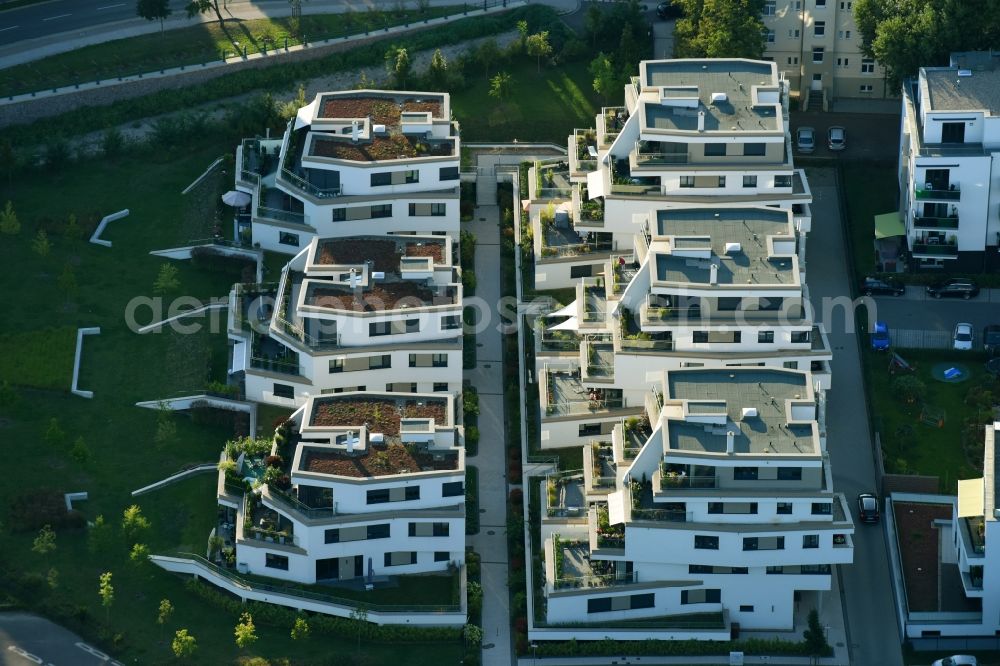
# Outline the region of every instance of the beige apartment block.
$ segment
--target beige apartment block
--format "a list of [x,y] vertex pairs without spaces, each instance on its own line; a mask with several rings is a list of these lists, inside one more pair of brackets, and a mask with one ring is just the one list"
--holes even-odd
[[834,99],[881,99],[900,96],[898,91],[887,86],[884,68],[872,59],[866,58],[861,49],[861,36],[855,23],[852,0],[765,0],[763,20],[766,31],[766,59],[774,60],[783,76],[789,81],[791,96],[812,110],[828,110]]

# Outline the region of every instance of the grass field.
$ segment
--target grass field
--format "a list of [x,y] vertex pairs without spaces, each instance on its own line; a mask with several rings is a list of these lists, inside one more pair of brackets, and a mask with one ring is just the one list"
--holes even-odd
[[852,163],[841,171],[847,210],[846,216],[849,227],[851,245],[855,263],[855,280],[861,279],[875,271],[875,261],[873,245],[874,233],[874,216],[894,210],[897,206],[896,198],[897,188],[895,170],[891,167],[870,165],[862,163]]
[[62,327],[38,331],[0,334],[0,377],[14,384],[41,388],[60,389],[64,390],[70,387],[76,340],[76,330],[72,327]]
[[426,15],[410,9],[404,12],[382,11],[355,12],[340,14],[309,15],[301,17],[301,30],[295,30],[291,18],[256,19],[252,20],[229,19],[222,26],[216,21],[194,24],[189,27],[97,44],[0,71],[0,96],[8,96],[89,82],[158,71],[167,68],[195,65],[220,60],[225,51],[230,57],[236,55],[234,41],[250,54],[273,49],[300,43],[302,33],[312,42],[363,33],[367,30],[399,25],[424,17],[436,17],[462,11],[460,6],[428,8]]
[[[157,664],[174,662],[166,635],[184,626],[199,640],[196,663],[229,664],[241,654],[273,658],[296,654],[296,663],[391,663],[403,659],[412,664],[458,663],[463,649],[457,643],[411,646],[364,645],[363,658],[357,659],[355,642],[320,635],[293,646],[287,631],[258,624],[259,641],[251,650],[238,651],[232,637],[237,618],[185,589],[180,579],[148,564],[138,566],[129,561],[127,544],[118,527],[124,507],[137,502],[153,525],[143,539],[152,552],[177,549],[204,552],[208,533],[216,517],[215,476],[199,476],[133,500],[129,492],[191,464],[215,460],[224,441],[232,436],[232,424],[200,425],[181,415],[169,417],[177,432],[168,441],[157,444],[157,412],[135,407],[135,403],[204,388],[207,380],[224,380],[228,348],[224,328],[185,336],[169,331],[138,336],[125,322],[126,307],[134,297],[152,297],[152,284],[163,261],[148,252],[208,236],[216,223],[217,196],[231,185],[230,176],[211,177],[183,198],[179,192],[230,146],[203,140],[199,145],[68,165],[58,173],[15,175],[11,189],[0,185],[0,201],[11,200],[22,224],[19,235],[0,237],[0,274],[7,307],[2,354],[65,356],[61,348],[38,345],[13,348],[19,339],[80,326],[101,326],[101,335],[87,338],[81,365],[81,386],[94,391],[92,401],[68,394],[71,368],[60,383],[63,362],[45,361],[59,371],[10,376],[14,391],[4,390],[0,402],[0,439],[6,444],[8,481],[0,486],[0,579],[19,581],[23,603],[54,616],[73,619],[70,624],[125,663]],[[102,515],[114,528],[106,543],[91,551],[86,530],[57,532],[56,550],[41,557],[30,550],[35,533],[11,533],[7,519],[10,500],[27,489],[89,493],[79,507],[88,521]],[[199,269],[178,261],[179,293],[200,299],[225,296],[239,274]],[[102,215],[125,208],[132,210],[127,218],[111,223],[104,235],[114,247],[101,247],[83,241]],[[111,571],[116,594],[107,623],[97,592],[99,573]],[[53,248],[43,259],[29,249],[39,229],[47,230]],[[168,597],[177,609],[167,628],[156,625],[157,605]],[[82,235],[65,236],[65,221],[71,212],[81,221]],[[58,280],[68,266],[75,276],[76,289],[67,293]],[[46,436],[52,418],[57,419],[63,437]],[[283,414],[272,409],[261,416],[266,427]],[[58,573],[55,589],[44,581],[52,569]],[[151,320],[148,310],[137,315],[140,324]],[[45,391],[32,386],[49,382],[55,386]],[[7,379],[9,363],[0,366]]]

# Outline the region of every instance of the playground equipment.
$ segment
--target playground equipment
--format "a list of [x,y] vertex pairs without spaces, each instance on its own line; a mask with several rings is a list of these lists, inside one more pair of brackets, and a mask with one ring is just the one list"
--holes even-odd
[[911,365],[896,352],[892,352],[889,357],[888,366],[888,371],[890,374],[894,374],[898,371],[905,372],[912,372],[916,370],[916,364]]

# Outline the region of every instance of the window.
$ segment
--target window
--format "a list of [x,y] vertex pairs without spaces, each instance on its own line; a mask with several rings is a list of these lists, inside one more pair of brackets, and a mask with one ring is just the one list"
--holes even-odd
[[432,367],[448,367],[448,358],[447,354],[437,353],[431,355],[431,361]]
[[783,363],[783,368],[797,370],[798,368],[798,361],[787,361]]
[[776,0],[765,0],[762,15],[767,16],[772,16],[776,14]]
[[726,156],[726,144],[720,143],[710,143],[708,144],[704,144],[704,156]]
[[823,503],[816,502],[812,504],[811,511],[812,515],[832,515],[832,503],[827,502]]
[[410,320],[383,322],[373,322],[369,324],[369,336],[372,337],[405,333],[419,332],[419,319],[410,319]]
[[793,480],[798,481],[802,479],[802,467],[779,467],[777,470],[777,480]]
[[398,487],[383,489],[368,490],[366,498],[367,504],[377,504],[401,501],[410,501],[420,499],[420,486],[408,486],[406,487]]
[[826,0],[816,0],[816,7],[818,8],[827,6],[826,5]]
[[747,143],[743,144],[743,152],[744,156],[764,156],[766,152],[766,144],[754,142],[755,143]]
[[770,344],[774,342],[774,331],[758,331],[758,344]]
[[849,58],[837,58],[837,66],[840,67],[849,67]]
[[325,530],[325,544],[338,543],[344,543],[356,541],[390,538],[390,525],[387,523],[364,526],[345,528],[337,528]]
[[717,536],[695,535],[694,540],[694,548],[698,549],[719,550],[719,539]]
[[740,611],[741,612],[745,612],[750,613],[754,612],[754,606],[752,605],[740,605],[739,609]]
[[825,36],[825,21],[815,21],[814,26],[814,36],[818,37]]
[[382,355],[372,356],[368,358],[368,365],[370,370],[379,369],[386,369],[391,368],[391,355],[387,354]]
[[774,187],[779,188],[786,188],[792,186],[792,175],[776,175],[774,182]]
[[[789,30],[789,31],[789,37],[792,38],[797,38],[801,35],[799,29]],[[796,60],[797,62],[797,57]]]
[[405,183],[415,183],[419,182],[419,171],[415,170],[409,170],[405,172]]
[[764,36],[766,43],[775,43],[775,31],[771,29],[764,29]]
[[874,59],[870,58],[862,58],[861,65],[861,74],[870,74],[874,73],[874,68],[875,66]]
[[790,65],[797,65],[798,63],[798,56],[789,56],[787,59],[787,64]]
[[449,392],[449,386],[447,382],[434,382],[432,390],[434,392]]
[[776,513],[779,515],[791,515],[792,513],[793,507],[792,503],[788,502],[778,502],[777,504]]
[[450,528],[449,524],[445,522],[426,523],[410,522],[408,528],[408,536],[413,537],[445,537],[449,536]]
[[279,236],[278,240],[279,244],[287,245],[297,247],[299,246],[299,235],[286,232],[279,232]]
[[859,87],[859,93],[873,93],[873,84],[861,84]]
[[439,175],[439,179],[443,181],[453,180],[457,180],[460,178],[459,171],[459,167],[444,167],[440,168]]
[[388,523],[382,524],[370,525],[366,527],[367,535],[368,540],[385,538],[389,538],[390,534],[390,524]]
[[413,203],[409,203],[408,208],[409,216],[446,216],[446,204],[442,203],[421,204]]
[[743,188],[755,188],[757,185],[757,176],[753,175],[749,176],[745,175],[743,178]]
[[693,188],[695,185],[695,176],[680,176],[680,181],[679,186],[682,188]]
[[589,424],[581,424],[578,428],[578,436],[582,437],[587,436],[595,436],[601,434],[601,423],[591,423]]
[[753,515],[758,514],[758,503],[754,502],[708,502],[708,514]]
[[965,122],[944,122],[942,125],[942,143],[959,144],[964,143],[965,126]]
[[344,221],[346,220],[346,207],[341,207],[339,208],[335,208],[331,210],[331,218],[333,222]]
[[343,372],[344,368],[344,359],[334,359],[329,361],[329,373],[333,374]]
[[430,216],[444,216],[446,213],[446,204],[442,203],[432,203]]
[[655,595],[651,593],[625,596],[592,598],[588,600],[587,613],[597,613],[614,611],[653,608]]
[[434,562],[450,561],[450,553],[447,551],[434,551]]
[[392,178],[390,172],[380,172],[370,174],[370,183],[372,187],[390,185]]
[[460,480],[455,482],[447,482],[442,485],[442,496],[445,497],[464,496],[464,483]]
[[269,553],[265,553],[265,567],[287,571],[289,563],[289,558],[286,556]]
[[275,397],[290,399],[294,399],[294,386],[275,383],[273,386],[273,393]]
[[392,213],[392,205],[390,204],[371,205],[370,212],[371,219],[391,217]]
[[727,575],[731,574],[740,575],[744,575],[748,574],[748,567],[730,567],[722,566],[700,565],[689,565],[689,574],[720,574]]
[[725,188],[726,186],[726,176],[719,176],[718,179],[718,187],[721,188]]
[[803,535],[802,540],[802,549],[814,549],[819,548],[819,535],[815,534],[809,535]]
[[403,566],[417,563],[417,553],[409,551],[399,551],[395,552],[386,552],[384,555],[384,567],[399,566]]
[[849,30],[845,30],[844,33],[845,39],[851,39],[851,31]]
[[589,264],[588,265],[572,266],[570,268],[570,278],[575,279],[593,276],[594,266]]
[[812,52],[812,62],[818,64],[823,63],[824,57],[824,53],[825,49],[822,47],[813,47]]
[[708,331],[692,331],[692,343],[708,343]]
[[793,343],[806,343],[810,342],[811,338],[811,332],[807,330],[808,331],[795,331],[791,332],[790,337],[790,341]]
[[681,595],[681,604],[717,603],[721,603],[721,593],[720,589],[697,589],[693,590],[682,590]]
[[751,537],[743,539],[743,551],[769,550],[784,550],[784,536],[777,537]]
[[443,317],[441,320],[441,326],[442,330],[450,330],[459,329],[463,326],[459,315],[449,315]]
[[751,480],[758,480],[758,467],[735,467],[733,470],[733,476],[734,480],[744,481]]

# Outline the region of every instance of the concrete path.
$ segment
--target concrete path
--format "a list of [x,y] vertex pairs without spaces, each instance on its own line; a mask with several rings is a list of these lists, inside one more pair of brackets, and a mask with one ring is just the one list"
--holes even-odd
[[500,248],[499,209],[495,202],[496,184],[492,166],[482,168],[477,183],[477,192],[492,193],[494,198],[479,197],[472,222],[462,224],[463,228],[476,235],[475,269],[477,278],[477,288],[474,300],[466,297],[466,305],[472,305],[490,320],[476,335],[478,349],[476,368],[465,371],[464,378],[478,389],[480,402],[479,428],[481,435],[478,454],[466,462],[479,468],[480,533],[468,538],[469,543],[482,557],[483,612],[483,666],[511,666],[513,655],[510,633],[506,525],[507,491],[503,391],[502,344],[496,305],[500,298]]
[[13,666],[37,664],[90,666],[94,665],[115,666],[122,666],[106,654],[83,642],[81,638],[64,628],[44,618],[32,614],[19,612],[0,613],[0,664],[9,664]]
[[[859,492],[872,492],[876,487],[873,446],[870,431],[857,336],[852,325],[845,325],[843,310],[837,310],[830,321],[823,321],[833,350],[832,372],[833,382],[827,401],[827,444],[833,468],[834,488],[847,496],[850,505]],[[890,584],[890,573],[884,532],[877,527],[856,523],[854,564],[839,568],[844,597],[852,664],[877,664],[881,666],[902,666],[899,632],[894,620],[895,610]],[[850,295],[851,272],[847,264],[845,237],[837,193],[836,172],[831,169],[809,169],[807,175],[813,194],[813,222],[808,244],[808,281],[812,303],[819,316],[823,316],[822,299]]]

